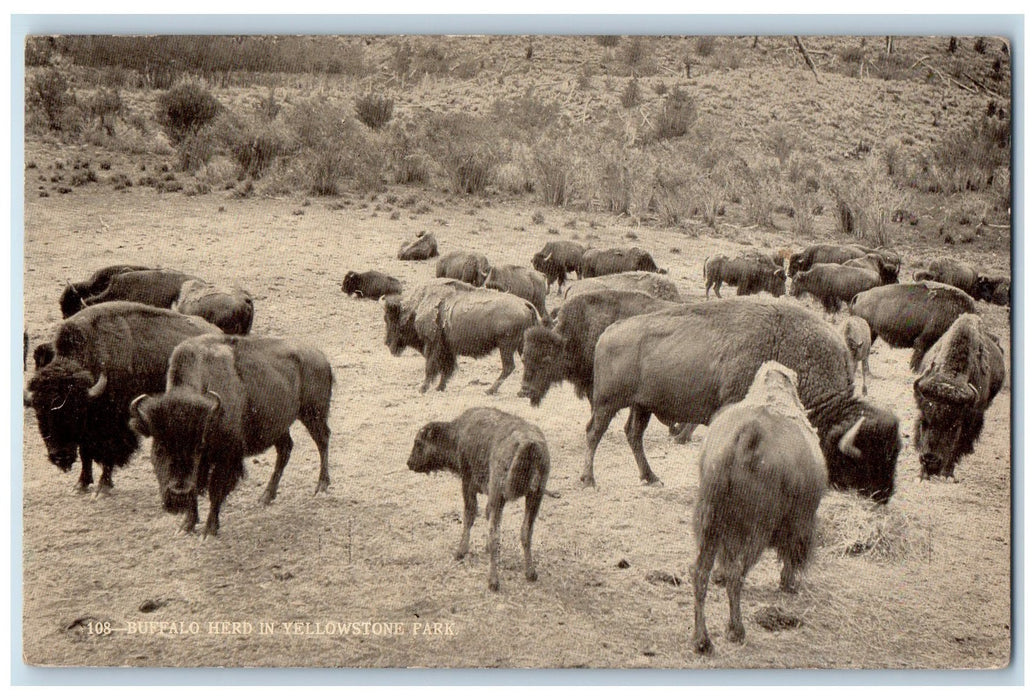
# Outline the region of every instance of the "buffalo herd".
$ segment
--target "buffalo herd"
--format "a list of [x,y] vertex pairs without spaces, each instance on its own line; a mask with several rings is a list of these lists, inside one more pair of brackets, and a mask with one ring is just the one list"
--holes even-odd
[[[701,448],[700,479],[694,516],[698,547],[694,576],[694,650],[711,651],[703,610],[710,572],[717,559],[730,602],[729,639],[744,639],[739,600],[744,577],[767,547],[774,547],[783,565],[781,587],[791,589],[810,552],[818,504],[828,484],[885,504],[893,495],[901,443],[899,418],[888,408],[856,396],[854,374],[861,361],[865,396],[870,346],[879,338],[892,347],[912,349],[913,393],[919,411],[914,436],[922,480],[938,476],[952,481],[959,458],[974,451],[986,410],[1005,382],[1004,350],[980,317],[976,301],[1007,305],[1011,282],[946,259],[934,261],[910,282],[899,282],[902,259],[891,251],[853,245],[813,244],[802,251],[711,256],[703,262],[704,300],[691,301],[641,247],[595,249],[573,241],[551,241],[531,256],[531,267],[501,263],[474,251],[440,252],[434,235],[423,232],[400,247],[397,258],[429,266],[422,280],[401,280],[376,270],[346,273],[341,292],[381,302],[387,349],[396,357],[410,347],[424,356],[425,372],[419,391],[445,390],[461,356],[481,357],[498,350],[502,371],[485,393],[494,395],[523,358],[520,394],[538,408],[550,387],[567,381],[589,404],[582,484],[595,486],[594,457],[605,431],[619,410],[629,408],[625,432],[642,484],[660,483],[644,452],[643,435],[652,417],[687,436],[699,423],[712,426]],[[114,264],[64,288],[58,300],[64,321],[33,353],[36,368],[23,395],[34,412],[49,460],[66,473],[80,459],[79,491],[89,490],[95,460],[103,470],[94,498],[113,488],[113,470],[126,464],[147,436],[162,508],[185,516],[181,529],[191,533],[199,522],[198,498],[207,493],[210,505],[202,536],[217,536],[221,506],[244,472],[244,458],[275,448],[277,461],[261,501],[273,502],[293,445],[289,429],[298,420],[319,448],[318,493],[329,488],[329,414],[335,377],[321,349],[285,339],[250,335],[255,307],[248,291],[175,270]],[[499,590],[499,526],[505,502],[525,498],[521,537],[526,580],[537,580],[530,541],[551,466],[548,443],[537,425],[492,407],[478,407],[417,429],[407,466],[414,472],[450,471],[460,476],[464,510],[458,559],[467,555],[479,494],[486,495],[489,522],[489,589]],[[830,315],[847,305],[848,317],[841,328],[797,300],[812,295]],[[554,283],[561,303],[550,313],[545,302]],[[722,284],[737,288],[735,298],[720,298]]]

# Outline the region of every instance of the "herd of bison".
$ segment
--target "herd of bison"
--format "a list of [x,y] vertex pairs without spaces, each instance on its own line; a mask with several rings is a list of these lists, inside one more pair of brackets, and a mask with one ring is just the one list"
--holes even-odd
[[[935,260],[910,281],[900,281],[901,258],[891,250],[832,244],[703,260],[707,300],[689,304],[643,248],[590,249],[575,241],[552,241],[530,257],[530,266],[490,264],[485,255],[460,251],[440,255],[434,235],[423,233],[401,245],[399,259],[429,261],[424,279],[400,280],[375,270],[346,273],[340,290],[383,306],[386,350],[397,357],[410,347],[423,355],[426,369],[420,391],[445,391],[461,357],[481,357],[498,351],[502,371],[486,392],[494,395],[522,361],[520,394],[537,407],[552,386],[567,382],[590,406],[581,483],[594,486],[594,452],[617,412],[629,408],[625,432],[642,483],[656,483],[642,440],[652,416],[668,426],[677,441],[686,441],[698,424],[710,425],[701,452],[694,518],[699,553],[693,571],[695,611],[693,648],[702,654],[713,650],[703,615],[708,579],[724,583],[730,604],[729,640],[744,640],[739,601],[744,578],[766,548],[774,548],[783,566],[780,587],[791,591],[813,545],[816,512],[826,487],[853,491],[883,505],[893,496],[902,433],[895,411],[855,395],[855,375],[861,362],[864,395],[870,345],[879,338],[892,347],[910,348],[918,418],[913,433],[921,478],[954,478],[955,466],[981,436],[984,414],[1005,380],[1004,352],[979,315],[976,300],[1008,306],[1011,282],[949,259]],[[53,294],[64,318],[50,340],[31,349],[25,335],[25,361],[36,366],[23,397],[34,413],[49,460],[66,473],[80,460],[79,489],[90,490],[95,461],[101,469],[96,496],[114,488],[113,471],[129,462],[143,436],[151,439],[151,457],[163,509],[184,515],[182,529],[191,533],[199,523],[198,498],[208,493],[209,507],[201,535],[217,535],[221,507],[244,473],[245,458],[275,447],[276,463],[262,500],[272,502],[293,447],[290,427],[301,421],[319,450],[318,492],[328,489],[329,413],[336,382],[322,350],[300,342],[249,334],[256,308],[247,290],[208,282],[185,272],[120,264],[105,267]],[[531,543],[536,517],[548,489],[551,450],[540,428],[520,417],[486,406],[427,423],[416,434],[407,464],[412,472],[450,471],[461,479],[463,526],[455,557],[466,557],[479,494],[487,496],[489,589],[499,590],[499,527],[504,503],[524,498],[525,510],[520,535],[526,580],[538,578]],[[814,297],[829,314],[847,305],[850,315],[841,327],[788,295]],[[545,303],[554,286],[564,301],[550,314]],[[738,290],[734,298],[721,298],[723,284]]]

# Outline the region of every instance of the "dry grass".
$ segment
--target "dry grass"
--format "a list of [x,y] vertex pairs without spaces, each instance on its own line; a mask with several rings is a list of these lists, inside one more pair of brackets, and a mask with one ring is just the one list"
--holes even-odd
[[908,559],[930,560],[931,556],[934,524],[931,520],[902,510],[893,502],[886,506],[877,506],[857,495],[831,491],[824,499],[818,514],[817,547],[823,555],[842,557],[859,557],[887,563],[901,562]]

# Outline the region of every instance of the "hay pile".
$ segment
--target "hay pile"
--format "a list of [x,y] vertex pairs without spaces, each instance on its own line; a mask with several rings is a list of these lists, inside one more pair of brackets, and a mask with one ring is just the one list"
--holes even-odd
[[893,503],[883,506],[877,505],[868,499],[854,494],[830,491],[823,499],[817,514],[816,548],[818,553],[841,557],[862,557],[874,560],[888,562],[919,558],[929,559],[932,551],[932,524],[916,515],[903,512]]

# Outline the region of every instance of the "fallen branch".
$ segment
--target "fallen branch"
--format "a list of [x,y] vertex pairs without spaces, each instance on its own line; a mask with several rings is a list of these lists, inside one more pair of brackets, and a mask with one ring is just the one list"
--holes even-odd
[[798,49],[804,58],[805,62],[813,73],[817,81],[820,82],[820,77],[813,61],[798,35],[794,35],[794,39]]

